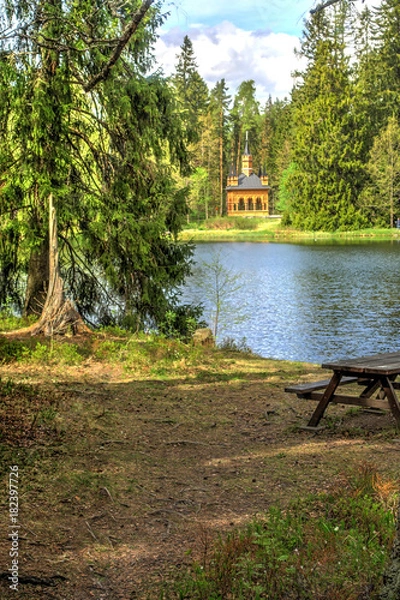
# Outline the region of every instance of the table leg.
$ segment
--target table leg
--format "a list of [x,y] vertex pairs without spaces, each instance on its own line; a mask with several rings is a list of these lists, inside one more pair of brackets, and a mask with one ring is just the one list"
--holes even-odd
[[334,393],[340,382],[342,375],[338,372],[335,371],[330,381],[309,422],[307,427],[317,427],[317,426],[334,394]]
[[400,404],[391,381],[389,377],[383,375],[380,379],[381,386],[384,391],[386,396],[393,415],[396,421],[398,426],[400,427]]
[[379,388],[381,384],[374,379],[373,378],[368,384],[364,390],[360,395],[361,398],[370,398]]

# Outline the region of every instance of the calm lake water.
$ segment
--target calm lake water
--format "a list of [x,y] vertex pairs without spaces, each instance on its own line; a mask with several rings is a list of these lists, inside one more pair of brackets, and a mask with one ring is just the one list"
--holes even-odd
[[[265,357],[321,363],[329,359],[400,350],[400,241],[341,245],[316,245],[242,243],[200,244],[196,247],[195,257],[196,263],[195,271],[199,271],[203,263],[213,263],[218,255],[225,272],[229,270],[240,278],[239,289],[223,302],[219,340],[227,336],[239,342],[244,338],[253,351]],[[212,297],[215,278],[203,273],[197,282],[196,277],[189,279],[184,289],[184,301],[203,301],[206,307],[205,318],[211,320],[212,302],[204,297],[204,285]],[[236,317],[246,317],[241,323]]]

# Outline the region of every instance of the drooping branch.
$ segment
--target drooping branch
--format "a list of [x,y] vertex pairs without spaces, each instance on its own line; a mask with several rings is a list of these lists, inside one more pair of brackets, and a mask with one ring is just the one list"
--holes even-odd
[[83,89],[87,92],[91,91],[98,83],[107,79],[112,68],[118,60],[127,44],[142,22],[148,11],[155,0],[145,0],[140,7],[134,14],[130,22],[119,39],[114,51],[108,61],[101,70],[84,85]]

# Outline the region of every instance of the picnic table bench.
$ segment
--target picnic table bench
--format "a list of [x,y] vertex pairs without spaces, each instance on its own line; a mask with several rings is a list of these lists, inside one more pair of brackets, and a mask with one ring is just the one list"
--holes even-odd
[[[330,403],[350,404],[366,408],[391,410],[398,427],[400,427],[400,404],[395,390],[400,388],[400,383],[395,381],[400,372],[400,352],[395,352],[342,360],[322,364],[322,368],[334,371],[331,378],[319,381],[292,385],[285,388],[285,392],[294,393],[300,398],[316,400],[318,404],[308,424],[307,429],[316,429],[327,408]],[[361,393],[337,393],[341,387],[357,383],[361,388]]]

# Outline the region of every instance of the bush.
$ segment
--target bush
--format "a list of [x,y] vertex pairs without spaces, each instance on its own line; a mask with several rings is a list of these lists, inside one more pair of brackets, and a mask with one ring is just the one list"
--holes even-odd
[[186,305],[178,306],[166,312],[164,320],[159,326],[159,332],[167,337],[179,339],[180,340],[186,342],[190,341],[195,330],[200,327],[205,327],[207,326],[205,322],[202,318],[203,306],[190,304]]
[[218,346],[221,349],[230,352],[238,352],[248,354],[252,354],[253,352],[251,348],[247,345],[247,341],[245,337],[241,338],[241,340],[237,341],[233,338],[229,337],[225,337]]

